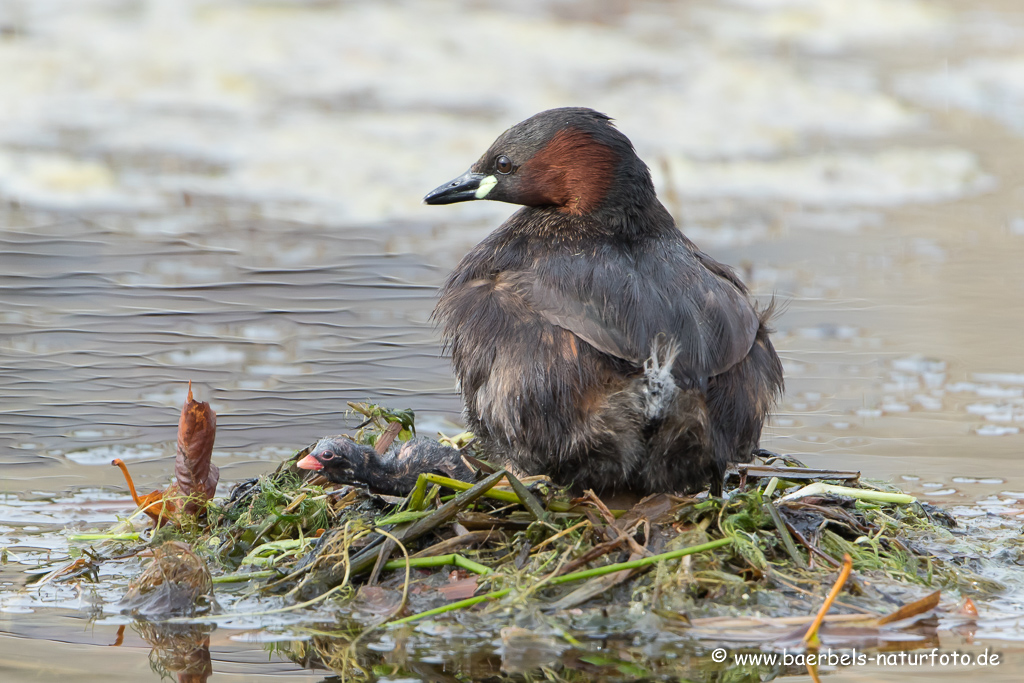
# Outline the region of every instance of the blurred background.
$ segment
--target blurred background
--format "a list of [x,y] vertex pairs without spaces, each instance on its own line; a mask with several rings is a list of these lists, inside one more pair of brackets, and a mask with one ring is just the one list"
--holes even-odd
[[422,434],[457,431],[461,405],[429,319],[437,287],[465,252],[515,210],[510,205],[482,202],[446,207],[422,206],[424,193],[465,170],[503,129],[539,111],[565,105],[589,106],[613,116],[653,170],[662,200],[688,235],[713,256],[738,268],[759,298],[782,302],[776,338],[787,372],[787,394],[762,444],[816,466],[857,468],[940,502],[987,500],[1001,506],[1023,498],[1024,390],[1024,12],[1016,0],[780,0],[433,2],[298,0],[2,0],[0,14],[0,460],[6,491],[60,491],[120,482],[110,458],[123,457],[148,486],[169,477],[177,419],[189,379],[218,412],[217,454],[225,482],[256,474],[317,437],[351,428],[346,402],[368,400],[416,410]]

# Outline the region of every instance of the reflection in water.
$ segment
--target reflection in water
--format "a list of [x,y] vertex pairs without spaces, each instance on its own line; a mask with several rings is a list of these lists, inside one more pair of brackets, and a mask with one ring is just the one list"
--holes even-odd
[[162,679],[175,676],[180,683],[205,683],[213,672],[210,650],[210,634],[216,627],[212,625],[180,624],[163,624],[139,620],[133,623],[132,627],[152,648],[150,655],[150,663],[153,670]]
[[[548,680],[565,682],[663,680],[726,681],[738,683],[775,680],[808,675],[807,666],[791,657],[801,649],[761,648],[753,641],[737,640],[729,645],[730,661],[719,661],[711,652],[712,644],[703,645],[698,641],[661,642],[653,633],[596,634],[583,644],[564,634],[543,634],[516,627],[506,627],[498,634],[500,647],[463,646],[437,637],[431,646],[422,635],[416,636],[405,630],[361,642],[361,636],[319,633],[306,640],[275,643],[267,649],[311,670],[329,670],[338,676],[324,681],[402,680],[406,679],[443,682],[467,680],[495,683],[530,680]],[[880,639],[878,630],[829,625],[822,632],[822,652],[835,651],[837,662],[825,670],[840,668],[838,657],[869,653],[929,651],[940,646],[934,618],[906,634],[905,639]],[[780,656],[775,664],[767,659],[738,664],[734,657],[769,655],[774,652]],[[783,652],[789,652],[791,660],[783,663]]]
[[[309,640],[275,644],[271,649],[305,667],[332,671],[342,680],[374,680],[378,677],[393,680],[406,678],[447,683],[462,680],[485,681],[520,681],[534,678],[567,681],[630,681],[652,676],[663,678],[686,678],[709,670],[710,658],[693,647],[673,651],[670,656],[658,656],[633,645],[630,639],[607,638],[600,653],[573,648],[564,639],[520,632],[511,635],[503,628],[499,653],[488,647],[461,647],[452,643],[433,649],[409,643],[409,631],[390,634],[380,642],[368,645],[359,642],[359,637],[319,634]],[[744,676],[733,680],[772,680],[775,676],[763,678],[773,667],[749,667]]]

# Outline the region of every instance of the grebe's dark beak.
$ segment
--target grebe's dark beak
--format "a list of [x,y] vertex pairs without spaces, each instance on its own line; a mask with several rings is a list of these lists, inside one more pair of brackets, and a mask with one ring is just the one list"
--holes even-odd
[[424,202],[429,205],[440,205],[480,199],[484,199],[497,182],[496,176],[487,175],[470,170],[457,178],[434,189],[424,197]]

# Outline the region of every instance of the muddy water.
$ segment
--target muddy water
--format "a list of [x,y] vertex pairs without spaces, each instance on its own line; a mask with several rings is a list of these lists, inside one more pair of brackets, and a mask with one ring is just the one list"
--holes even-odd
[[[462,171],[507,125],[548,107],[580,103],[611,113],[653,168],[662,198],[691,237],[716,257],[741,268],[757,296],[782,303],[776,339],[787,369],[787,394],[763,444],[817,466],[853,467],[941,504],[1012,525],[1024,507],[1024,267],[1024,19],[1014,2],[744,0],[728,3],[522,3],[514,10],[478,3],[401,3],[10,0],[0,5],[0,484],[0,544],[14,554],[0,572],[0,652],[5,681],[26,679],[44,652],[80,657],[99,678],[137,680],[148,667],[141,639],[112,651],[116,619],[84,631],[83,596],[18,593],[24,571],[64,553],[63,526],[103,525],[131,509],[110,458],[122,457],[150,489],[169,477],[174,429],[188,379],[218,413],[217,461],[227,482],[258,473],[295,448],[351,425],[345,402],[364,399],[417,410],[422,432],[457,429],[459,402],[429,319],[436,288],[458,257],[512,211],[503,204],[422,207],[423,193]],[[299,670],[219,631],[213,637],[215,678],[295,674]],[[997,674],[1019,681],[1021,629],[1012,619],[994,643],[1017,658]],[[846,670],[848,680],[896,680],[893,674]],[[76,669],[54,665],[40,674],[49,681]],[[49,611],[57,599],[76,602],[72,612]]]

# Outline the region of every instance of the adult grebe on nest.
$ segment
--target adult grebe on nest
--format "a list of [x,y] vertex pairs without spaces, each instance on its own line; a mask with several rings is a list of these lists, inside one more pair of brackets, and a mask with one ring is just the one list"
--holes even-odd
[[[544,111],[504,132],[466,173],[425,196],[427,205],[486,199],[524,205],[464,258],[445,283],[435,313],[452,358],[469,428],[480,440],[487,457],[523,474],[548,474],[556,483],[606,494],[697,491],[709,485],[717,492],[728,464],[750,461],[758,445],[763,424],[783,388],[782,366],[769,338],[768,311],[757,312],[737,274],[699,250],[678,228],[656,195],[649,170],[608,116],[582,107]],[[362,481],[383,492],[408,492],[420,471],[469,472],[455,451],[419,438],[384,458],[345,439],[328,439],[299,464],[339,482]]]

